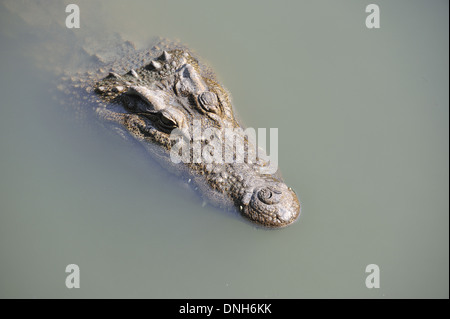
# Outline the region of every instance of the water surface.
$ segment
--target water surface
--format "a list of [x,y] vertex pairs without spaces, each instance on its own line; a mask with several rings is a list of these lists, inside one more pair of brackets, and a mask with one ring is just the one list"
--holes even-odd
[[[448,190],[448,3],[439,1],[378,1],[381,11],[381,29],[369,30],[364,26],[366,1],[177,1],[114,1],[102,2],[80,1],[81,27],[73,36],[64,28],[65,4],[53,1],[0,3],[0,94],[0,297],[76,298],[89,297],[204,298],[321,298],[325,297],[396,298],[429,297],[448,298]],[[63,45],[66,38],[75,46],[87,34],[100,38],[115,31],[141,46],[157,35],[183,41],[209,62],[224,85],[232,94],[235,107],[246,126],[279,129],[279,163],[287,183],[299,194],[303,207],[301,221],[283,230],[269,231],[253,227],[236,215],[228,214],[208,205],[147,157],[143,151],[87,119],[77,119],[76,113],[51,98],[53,73],[45,68],[49,62],[71,65],[55,46],[54,55],[41,56],[42,42],[54,41]],[[75,262],[81,269],[81,289],[65,288],[65,266]],[[381,289],[366,289],[365,266],[374,263],[381,268]]]

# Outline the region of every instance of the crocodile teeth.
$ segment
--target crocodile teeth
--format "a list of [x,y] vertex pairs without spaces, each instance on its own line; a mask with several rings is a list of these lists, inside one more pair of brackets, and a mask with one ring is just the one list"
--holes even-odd
[[170,60],[171,58],[171,53],[170,55],[167,51],[163,51],[163,52],[159,58],[161,60],[166,62]]

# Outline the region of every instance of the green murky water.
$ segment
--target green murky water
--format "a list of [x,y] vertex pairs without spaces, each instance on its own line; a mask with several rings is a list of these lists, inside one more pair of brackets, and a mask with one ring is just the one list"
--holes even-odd
[[[300,222],[278,232],[253,228],[238,217],[207,206],[202,207],[202,201],[144,155],[143,151],[100,128],[80,122],[53,100],[49,92],[52,74],[37,67],[53,57],[35,57],[41,42],[54,36],[65,37],[65,7],[56,1],[0,3],[0,297],[46,297],[257,298],[361,297],[368,298],[448,297],[449,241],[448,3],[444,1],[377,1],[381,11],[381,29],[370,30],[365,27],[367,1],[156,1],[115,1],[102,2],[80,1],[81,21],[80,38],[86,30],[102,39],[106,32],[117,32],[140,45],[155,35],[181,40],[207,59],[231,93],[237,111],[248,127],[279,128],[279,162],[287,183],[297,191],[304,206]],[[65,266],[74,263],[81,268],[81,289],[66,289]],[[377,264],[380,269],[380,289],[368,289],[365,285],[367,264]],[[49,29],[49,21],[59,20],[61,30]],[[24,37],[34,27],[41,36]]]

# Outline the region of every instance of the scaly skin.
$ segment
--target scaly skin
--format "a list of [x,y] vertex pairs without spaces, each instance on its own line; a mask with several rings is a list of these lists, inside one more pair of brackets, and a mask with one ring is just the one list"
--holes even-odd
[[[102,106],[97,109],[97,113],[103,118],[119,123],[136,139],[143,142],[151,153],[163,164],[171,170],[184,176],[195,186],[209,202],[222,207],[234,206],[246,218],[262,226],[274,228],[287,226],[295,221],[300,213],[300,204],[296,195],[292,189],[287,187],[277,174],[268,174],[263,170],[269,163],[258,149],[257,161],[253,162],[244,154],[245,162],[239,162],[235,159],[239,151],[226,143],[222,143],[222,161],[227,151],[234,153],[233,161],[226,163],[217,159],[211,163],[200,162],[174,163],[170,158],[170,152],[177,141],[170,138],[170,133],[176,129],[180,132],[191,133],[185,142],[193,143],[194,123],[201,123],[201,131],[212,127],[224,139],[224,129],[237,129],[241,127],[235,118],[229,95],[225,89],[218,84],[212,71],[198,62],[187,49],[175,49],[163,52],[159,57],[138,68],[129,70],[123,74],[112,73],[94,85],[94,90],[100,98]],[[245,143],[244,153],[256,152],[256,147],[243,135]],[[207,147],[215,137],[201,139],[201,147]],[[113,107],[123,107],[122,111],[113,111]]]

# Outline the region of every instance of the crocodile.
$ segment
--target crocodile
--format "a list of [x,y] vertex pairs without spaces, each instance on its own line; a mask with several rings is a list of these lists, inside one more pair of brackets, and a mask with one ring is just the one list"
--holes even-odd
[[[174,41],[162,40],[150,48],[138,49],[130,41],[114,38],[110,46],[97,45],[97,39],[87,38],[83,40],[86,45],[69,47],[65,50],[72,52],[71,64],[72,70],[59,70],[61,76],[55,85],[62,93],[63,105],[79,108],[79,114],[97,115],[104,123],[110,123],[122,137],[139,142],[161,165],[185,180],[209,203],[222,208],[239,212],[246,219],[266,228],[280,228],[291,224],[297,220],[300,214],[300,202],[295,192],[285,184],[278,170],[267,172],[270,161],[264,151],[256,146],[254,141],[245,134],[245,130],[236,117],[229,92],[220,84],[213,70],[186,46]],[[186,162],[173,161],[174,148],[182,140],[184,146],[199,142],[202,150],[214,144],[219,135],[222,139],[220,155],[211,161],[193,160]],[[244,142],[244,147],[240,149],[227,139],[233,138],[223,132],[228,129],[234,130]],[[204,132],[209,129],[216,133],[194,141],[194,134],[186,134],[199,128]],[[231,160],[224,161],[224,155],[232,153]],[[92,106],[90,113],[84,108],[85,104]],[[42,51],[45,56],[45,47],[38,47]],[[49,50],[54,50],[54,45],[49,45]],[[78,58],[84,62],[77,64]]]
[[[278,172],[268,173],[269,159],[262,149],[257,147],[249,136],[241,136],[246,146],[241,150],[234,146],[233,141],[223,140],[237,137],[225,134],[224,129],[231,129],[238,134],[243,134],[244,130],[235,117],[229,93],[218,82],[212,70],[203,64],[186,48],[177,48],[170,50],[163,50],[158,56],[139,68],[127,70],[122,74],[111,72],[104,78],[94,84],[93,90],[98,96],[102,107],[97,108],[97,113],[103,118],[120,124],[136,139],[150,145],[149,150],[163,165],[183,176],[188,176],[189,180],[210,203],[226,208],[233,206],[247,219],[262,226],[278,228],[286,226],[297,220],[300,212],[300,204],[295,192],[283,182]],[[185,163],[174,163],[171,153],[176,143],[171,134],[175,130],[192,132],[197,122],[202,130],[213,129],[219,134],[202,136],[200,143],[203,148],[212,144],[214,138],[222,137],[220,156],[208,162],[191,160]],[[188,134],[184,146],[193,145],[193,134]],[[227,152],[232,152],[234,160],[226,162],[224,157]],[[124,111],[117,112],[106,105],[114,105],[122,107]],[[252,162],[251,151],[258,154]],[[235,154],[243,150],[245,154]]]

